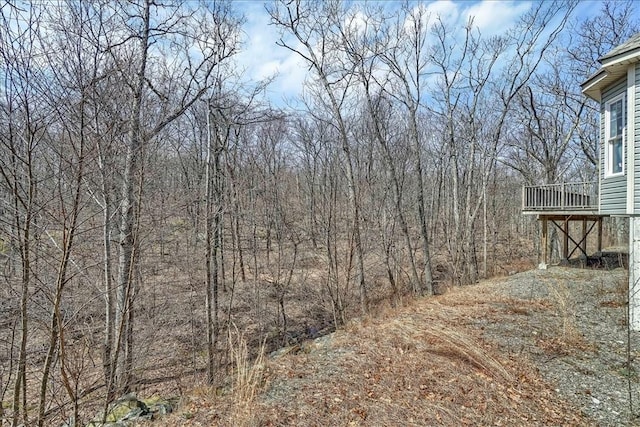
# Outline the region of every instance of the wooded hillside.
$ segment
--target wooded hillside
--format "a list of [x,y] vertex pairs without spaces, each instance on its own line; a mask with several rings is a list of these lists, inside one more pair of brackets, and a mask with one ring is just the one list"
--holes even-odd
[[[274,49],[287,49],[303,61],[309,72],[301,97],[284,106],[273,101],[269,82],[247,79],[236,57],[252,40],[246,29],[241,2],[70,2],[5,2],[0,9],[0,275],[0,424],[51,425],[73,417],[79,425],[122,394],[199,373],[208,384],[221,384],[234,362],[230,337],[244,336],[252,351],[275,348],[334,330],[356,315],[367,315],[382,302],[395,302],[531,267],[537,262],[537,223],[520,214],[521,185],[596,179],[598,108],[581,95],[579,84],[598,68],[597,58],[639,30],[633,2],[606,2],[590,12],[573,1],[533,3],[510,27],[483,34],[471,18],[461,27],[419,2],[390,6],[372,2],[268,2],[265,8],[282,37]],[[611,243],[616,239],[616,223],[608,224]]]

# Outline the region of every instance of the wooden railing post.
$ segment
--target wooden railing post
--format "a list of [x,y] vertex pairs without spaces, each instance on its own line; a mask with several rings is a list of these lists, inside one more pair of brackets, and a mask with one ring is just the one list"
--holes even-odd
[[524,185],[522,188],[522,206],[524,211],[551,211],[580,210],[597,209],[598,205],[598,188],[595,182],[584,182],[569,183],[563,182],[555,184],[531,185]]

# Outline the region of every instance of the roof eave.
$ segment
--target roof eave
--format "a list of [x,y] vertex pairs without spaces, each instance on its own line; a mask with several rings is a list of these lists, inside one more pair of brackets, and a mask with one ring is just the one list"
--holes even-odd
[[640,46],[631,50],[609,57],[605,56],[600,59],[603,68],[614,66],[620,64],[627,64],[640,61]]
[[606,69],[602,68],[581,85],[582,91],[583,94],[596,101],[600,102],[601,98],[603,83],[606,81],[609,74]]
[[599,59],[601,66],[598,71],[581,84],[581,88],[584,95],[596,101],[600,102],[602,98],[602,92],[611,85],[616,83],[620,79],[627,75],[629,68],[640,62],[640,32],[635,34],[624,43],[614,48],[610,52]]

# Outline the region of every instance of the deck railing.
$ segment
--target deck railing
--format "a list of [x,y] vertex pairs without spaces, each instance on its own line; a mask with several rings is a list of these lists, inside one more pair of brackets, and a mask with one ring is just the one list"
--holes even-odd
[[523,207],[523,211],[569,211],[594,210],[598,209],[598,185],[597,181],[592,181],[588,182],[551,184],[528,186],[524,186],[522,195]]

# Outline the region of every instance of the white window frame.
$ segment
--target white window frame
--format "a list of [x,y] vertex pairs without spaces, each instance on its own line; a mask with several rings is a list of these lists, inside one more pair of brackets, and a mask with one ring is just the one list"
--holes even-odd
[[[624,97],[624,93],[613,98],[605,103],[605,133],[604,137],[605,171],[605,177],[615,177],[624,175],[626,163],[625,154],[625,148],[626,140],[625,136],[626,130],[626,123]],[[614,138],[611,137],[610,115],[612,106],[620,101],[621,109],[622,127],[618,136]],[[621,146],[621,167],[619,171],[614,171],[613,158],[614,144],[619,138]]]

